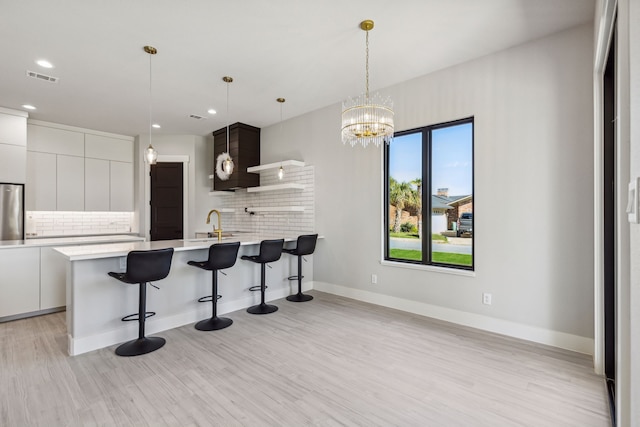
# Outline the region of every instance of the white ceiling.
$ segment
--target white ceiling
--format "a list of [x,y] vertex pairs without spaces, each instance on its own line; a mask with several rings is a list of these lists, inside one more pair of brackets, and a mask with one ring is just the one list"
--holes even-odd
[[[275,98],[284,97],[283,115],[285,119],[330,105],[363,92],[365,33],[359,29],[360,20],[373,19],[376,27],[370,32],[370,81],[372,91],[593,20],[595,0],[234,0],[0,0],[0,106],[16,109],[29,102],[39,108],[30,114],[30,118],[133,136],[149,131],[149,55],[143,51],[144,44],[156,47],[159,53],[152,58],[153,82],[152,119],[163,127],[153,133],[204,135],[226,125],[226,85],[221,78],[226,75],[234,77],[230,89],[230,121],[264,127],[280,121],[280,107]],[[26,69],[59,77],[57,85],[26,77]],[[44,57],[56,66],[45,70],[34,62]],[[208,118],[198,121],[187,117],[192,113]],[[215,117],[206,113],[209,107],[219,111]]]

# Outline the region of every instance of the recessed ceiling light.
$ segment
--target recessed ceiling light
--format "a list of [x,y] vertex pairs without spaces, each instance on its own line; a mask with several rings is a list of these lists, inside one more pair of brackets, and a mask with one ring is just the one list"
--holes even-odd
[[44,68],[53,68],[54,66],[49,61],[42,59],[41,60],[37,60],[36,63],[40,66]]
[[158,129],[162,127],[158,124],[153,124],[152,127]]
[[209,109],[207,112],[212,115],[215,115],[217,113],[215,109]]
[[34,110],[37,108],[34,106],[29,104],[26,104],[22,105],[22,107],[28,110]]

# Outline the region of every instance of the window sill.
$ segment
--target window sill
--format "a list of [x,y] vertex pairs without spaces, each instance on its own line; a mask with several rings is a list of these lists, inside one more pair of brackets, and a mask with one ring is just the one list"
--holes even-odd
[[386,266],[411,269],[434,272],[448,274],[470,277],[475,277],[475,271],[465,270],[453,268],[449,268],[437,266],[412,264],[393,261],[383,260],[379,262],[381,265]]

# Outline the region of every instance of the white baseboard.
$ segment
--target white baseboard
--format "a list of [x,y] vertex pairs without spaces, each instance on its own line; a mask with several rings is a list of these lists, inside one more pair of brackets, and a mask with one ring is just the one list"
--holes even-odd
[[454,323],[516,338],[592,355],[594,351],[594,339],[518,323],[486,316],[399,298],[324,282],[315,281],[311,284],[315,290],[404,311]]

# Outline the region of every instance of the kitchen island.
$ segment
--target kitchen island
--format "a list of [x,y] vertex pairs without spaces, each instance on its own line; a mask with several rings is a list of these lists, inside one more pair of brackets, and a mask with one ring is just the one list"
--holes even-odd
[[[137,322],[122,322],[121,317],[138,311],[138,286],[124,284],[107,275],[109,271],[124,272],[126,268],[126,255],[133,250],[174,249],[171,271],[167,277],[156,284],[160,289],[151,288],[147,289],[147,310],[157,314],[146,321],[147,336],[188,324],[210,317],[211,305],[197,303],[198,298],[211,294],[211,273],[188,265],[189,260],[207,260],[209,245],[217,243],[217,239],[189,239],[151,242],[138,242],[56,248],[67,260],[67,317],[68,351],[71,356],[127,341],[137,337]],[[218,314],[224,314],[251,306],[259,302],[259,292],[250,292],[249,287],[260,284],[260,268],[253,263],[241,260],[240,256],[257,254],[261,240],[282,238],[283,236],[241,234],[222,239],[223,243],[240,241],[237,264],[218,275],[218,293],[223,296],[218,302]],[[273,268],[267,269],[267,300],[280,299],[296,291],[297,283],[286,278],[297,273],[297,259],[284,253],[280,260],[269,265]],[[308,290],[311,286],[313,268],[311,255],[306,266],[303,288]],[[285,247],[289,241],[294,245],[297,236],[285,237]]]

